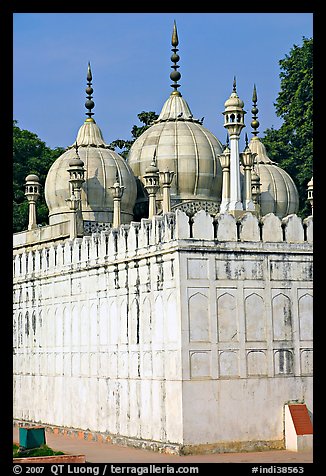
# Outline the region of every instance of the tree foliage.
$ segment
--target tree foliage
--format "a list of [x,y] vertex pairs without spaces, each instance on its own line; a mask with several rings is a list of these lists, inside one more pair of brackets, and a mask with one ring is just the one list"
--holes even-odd
[[307,200],[307,184],[313,173],[313,39],[303,38],[302,46],[294,45],[289,54],[279,61],[280,67],[280,91],[274,104],[277,116],[283,119],[281,127],[277,130],[273,128],[265,130],[265,136],[262,140],[271,156],[281,167],[288,172],[295,182],[299,192],[300,200],[299,213],[302,217],[310,214],[310,206]]
[[[30,174],[34,174],[38,175],[41,186],[41,194],[37,203],[37,224],[44,225],[48,224],[48,210],[44,196],[44,187],[45,181],[48,171],[52,164],[65,150],[59,147],[54,149],[49,148],[36,134],[26,130],[20,129],[16,120],[13,123],[13,229],[14,233],[27,229],[28,225],[28,203],[24,193],[26,176]],[[134,142],[152,123],[158,116],[155,112],[151,111],[147,112],[143,111],[138,114],[138,118],[143,125],[134,125],[131,131],[132,139],[128,140],[117,139],[110,144],[112,149],[118,148],[121,149],[120,155],[126,158],[131,146]]]
[[[277,116],[283,119],[283,123],[279,129],[267,129],[262,140],[272,158],[291,175],[297,186],[300,198],[300,206],[299,215],[304,216],[310,215],[310,206],[307,200],[307,184],[312,175],[313,147],[313,39],[303,38],[302,46],[294,45],[289,54],[279,61],[280,67],[280,91],[274,104]],[[13,231],[17,232],[28,229],[28,203],[24,194],[25,177],[32,173],[38,175],[42,186],[41,193],[37,205],[37,220],[39,224],[44,225],[48,223],[48,211],[44,197],[44,184],[49,169],[53,162],[64,152],[63,148],[50,149],[35,133],[18,128],[17,121],[13,122]],[[117,139],[110,144],[111,149],[120,148],[119,154],[126,159],[131,146],[135,141],[159,116],[153,111],[143,111],[137,115],[142,125],[133,125],[131,132],[132,138],[129,140]]]
[[48,210],[44,196],[44,185],[46,176],[49,169],[56,158],[63,153],[64,149],[60,148],[51,149],[35,134],[27,130],[23,130],[18,127],[17,123],[14,119],[13,124],[13,231],[18,232],[27,229],[28,223],[28,203],[24,194],[26,176],[30,174],[37,174],[40,180],[41,188],[41,194],[37,203],[37,220],[39,224],[44,225],[48,223]]
[[118,153],[126,159],[130,149],[132,145],[135,141],[145,130],[149,128],[158,117],[158,115],[153,111],[143,111],[137,115],[138,118],[143,125],[141,126],[134,125],[131,131],[132,139],[126,140],[118,139],[110,143],[110,147],[114,150],[117,147],[122,150]]

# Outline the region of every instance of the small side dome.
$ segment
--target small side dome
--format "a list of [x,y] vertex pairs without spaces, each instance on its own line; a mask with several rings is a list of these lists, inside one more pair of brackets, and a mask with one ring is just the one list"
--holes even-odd
[[[85,181],[82,186],[81,196],[83,220],[111,222],[113,218],[113,199],[109,188],[116,182],[116,174],[118,173],[120,183],[125,187],[121,203],[121,223],[128,223],[133,220],[133,208],[136,200],[137,190],[136,181],[132,171],[125,160],[102,141],[102,133],[93,119],[80,127],[77,137],[78,151],[80,159],[75,157],[75,144],[68,148],[52,165],[48,172],[45,184],[45,197],[49,212],[49,224],[55,224],[69,219],[70,210],[65,200],[70,196],[69,185],[69,174],[66,169],[73,165],[83,165],[85,169]],[[98,142],[95,138],[101,138]]]
[[229,109],[243,109],[244,105],[244,103],[239,97],[236,90],[236,79],[234,76],[233,86],[233,90],[229,98],[225,101],[224,106],[227,113]]
[[25,179],[26,182],[37,182],[39,181],[39,177],[37,175],[33,174],[29,174]]
[[299,208],[299,195],[294,182],[290,175],[268,157],[266,149],[264,145],[257,136],[258,132],[259,122],[257,119],[258,110],[257,105],[257,95],[256,86],[254,85],[252,100],[253,102],[253,107],[251,111],[253,115],[253,119],[251,125],[254,130],[253,132],[254,136],[249,143],[250,150],[255,154],[253,174],[258,174],[260,182],[260,207],[261,215],[265,215],[271,212],[281,218],[291,214],[297,213]]
[[238,97],[237,93],[235,93],[233,92],[230,97],[230,98],[225,101],[224,105],[226,110],[228,110],[228,108],[241,108],[241,110],[244,106],[244,102]]
[[80,159],[76,157],[72,158],[69,162],[69,166],[72,167],[82,167],[84,166],[84,162]]
[[261,214],[265,215],[271,212],[281,218],[293,213],[297,213],[299,208],[299,195],[295,183],[288,173],[280,167],[267,156],[266,148],[256,135],[249,143],[250,150],[258,155],[255,158],[254,172],[258,174],[261,185],[260,204]]
[[[121,223],[128,223],[133,220],[133,211],[137,194],[136,180],[131,169],[125,160],[110,148],[105,142],[100,129],[92,117],[93,113],[91,110],[94,106],[92,99],[93,88],[91,87],[92,73],[88,64],[87,81],[89,86],[86,88],[87,98],[85,105],[88,110],[86,114],[88,117],[79,129],[76,140],[52,165],[48,172],[45,184],[45,197],[49,212],[49,225],[55,224],[68,220],[71,212],[66,202],[70,195],[69,173],[68,168],[72,166],[81,166],[85,168],[84,181],[81,192],[81,205],[83,220],[103,222],[113,222],[113,198],[109,188],[116,182],[117,175],[121,185],[125,187],[121,203]],[[76,149],[78,145],[78,157],[76,157]]]

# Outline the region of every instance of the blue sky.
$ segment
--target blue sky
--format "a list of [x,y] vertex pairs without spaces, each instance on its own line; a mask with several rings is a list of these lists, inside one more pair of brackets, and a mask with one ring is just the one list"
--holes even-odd
[[172,90],[170,76],[171,37],[174,19],[176,20],[179,38],[180,92],[187,101],[195,118],[204,118],[204,125],[224,143],[226,135],[222,113],[225,101],[231,93],[233,77],[237,77],[237,90],[247,110],[245,131],[250,135],[252,89],[255,82],[257,88],[260,128],[260,136],[269,127],[279,128],[282,122],[275,114],[274,103],[280,90],[280,61],[289,53],[294,44],[301,45],[303,37],[313,37],[313,13],[15,13],[14,18],[13,52],[14,56],[14,87],[13,110],[19,127],[34,132],[50,147],[67,147],[74,142],[77,132],[86,117],[85,112],[87,62],[91,62],[93,82],[94,117],[108,143],[116,139],[130,139],[132,126],[139,123],[137,116],[141,111],[154,111],[158,114]]

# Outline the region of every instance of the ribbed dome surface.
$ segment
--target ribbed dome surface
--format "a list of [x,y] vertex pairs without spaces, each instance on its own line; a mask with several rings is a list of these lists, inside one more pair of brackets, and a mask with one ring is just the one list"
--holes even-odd
[[282,218],[290,214],[297,213],[299,206],[299,197],[298,192],[293,180],[288,173],[271,161],[267,154],[265,146],[258,137],[253,137],[249,144],[251,151],[257,154],[255,161],[255,170],[258,174],[260,178],[261,188],[260,202],[261,210],[261,214],[264,215],[271,212]]
[[133,218],[133,210],[137,193],[136,181],[130,168],[124,159],[108,147],[105,143],[100,129],[93,119],[87,119],[80,128],[75,143],[54,162],[48,173],[45,184],[45,197],[49,210],[49,224],[55,224],[69,219],[70,210],[65,200],[70,197],[69,174],[67,170],[72,159],[76,157],[76,151],[73,145],[78,144],[78,155],[84,163],[85,175],[85,181],[82,186],[82,214],[84,220],[105,222],[112,221],[113,207],[113,199],[109,188],[116,182],[116,174],[118,173],[120,184],[125,187],[121,202],[121,223],[129,223]]
[[[179,93],[172,93],[165,103],[157,120],[135,141],[130,150],[128,158],[128,162],[136,176],[141,177],[145,174],[145,170],[150,164],[156,151],[157,167],[161,170],[168,169],[175,172],[175,176],[171,186],[171,195],[172,205],[185,200],[211,200],[219,202],[221,193],[222,172],[218,156],[222,151],[222,147],[219,141],[211,132],[201,125],[199,120],[194,119],[187,103]],[[161,193],[158,193],[158,201]]]

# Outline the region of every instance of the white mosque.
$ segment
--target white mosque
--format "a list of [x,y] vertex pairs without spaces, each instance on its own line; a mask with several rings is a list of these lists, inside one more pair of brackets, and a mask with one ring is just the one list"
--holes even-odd
[[[257,93],[254,86],[252,101],[252,138],[240,153],[238,140],[245,125],[244,103],[237,94],[236,79],[222,115],[228,136],[226,147],[194,117],[186,100],[179,91],[180,81],[177,28],[174,23],[172,38],[172,90],[156,120],[133,144],[126,160],[110,149],[93,117],[92,74],[89,64],[87,74],[86,118],[72,144],[51,166],[43,187],[49,211],[49,226],[37,225],[37,201],[41,186],[36,175],[26,176],[26,197],[29,202],[29,230],[14,234],[14,424],[41,425],[70,433],[80,429],[109,441],[182,454],[195,452],[276,449],[286,447],[285,411],[289,404],[303,404],[312,415],[312,288],[313,216],[302,219],[297,216],[299,197],[293,179],[270,158],[258,136]],[[313,181],[308,183],[308,197],[312,205]]]

